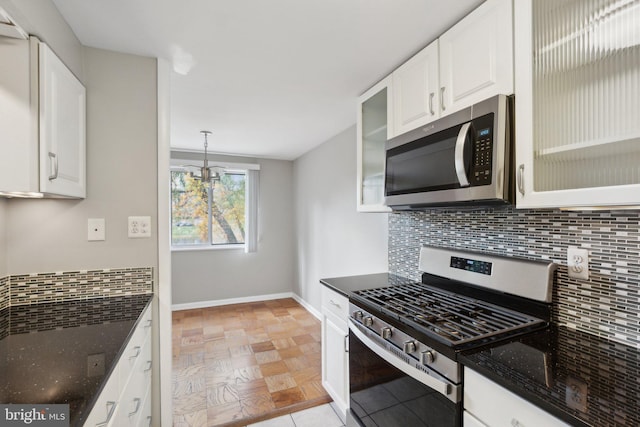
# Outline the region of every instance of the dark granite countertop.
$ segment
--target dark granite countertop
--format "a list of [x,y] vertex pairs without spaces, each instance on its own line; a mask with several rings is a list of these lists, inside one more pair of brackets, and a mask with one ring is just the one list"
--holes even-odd
[[331,278],[320,279],[321,283],[330,288],[347,297],[351,297],[355,291],[378,288],[391,286],[395,286],[408,283],[415,283],[415,281],[389,273],[377,273],[373,274],[351,276]]
[[640,349],[611,341],[607,339],[565,327],[552,326],[546,330],[524,336],[513,341],[461,354],[460,362],[573,426],[640,426]]
[[[152,294],[147,294],[76,301],[16,306],[0,311],[0,403],[27,404],[70,404],[70,426],[82,425],[126,345],[142,313],[152,299]],[[88,372],[88,355],[104,355],[104,372]]]

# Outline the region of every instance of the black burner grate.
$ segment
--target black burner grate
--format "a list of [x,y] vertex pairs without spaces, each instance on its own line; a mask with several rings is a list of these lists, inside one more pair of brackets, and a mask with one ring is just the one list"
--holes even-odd
[[545,324],[544,320],[476,299],[455,293],[446,291],[420,283],[359,291],[355,293],[370,303],[398,316],[399,320],[409,322],[442,341],[451,346],[458,346],[472,342],[509,335],[521,330]]

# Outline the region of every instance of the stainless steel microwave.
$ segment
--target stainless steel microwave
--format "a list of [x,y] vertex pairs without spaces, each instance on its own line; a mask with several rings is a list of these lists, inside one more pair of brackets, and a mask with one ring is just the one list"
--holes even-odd
[[389,140],[386,145],[385,186],[385,204],[396,210],[413,210],[435,206],[478,205],[510,204],[514,200],[513,170],[513,143],[512,133],[513,97],[498,95]]

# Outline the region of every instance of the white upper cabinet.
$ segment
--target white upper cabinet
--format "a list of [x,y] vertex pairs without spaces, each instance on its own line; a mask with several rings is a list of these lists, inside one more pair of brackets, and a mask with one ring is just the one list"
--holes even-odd
[[440,98],[442,115],[456,111],[498,94],[510,95],[514,92],[513,61],[513,9],[512,0],[488,0],[447,31],[439,38],[440,50]]
[[40,43],[39,52],[40,98],[39,103],[40,125],[40,192],[82,198],[86,196],[85,183],[85,103],[85,88],[80,82],[53,52],[44,44]]
[[384,212],[391,211],[388,207],[383,205],[384,197],[385,146],[387,139],[391,137],[393,122],[391,75],[377,84],[361,96],[358,101],[357,126],[357,210],[363,212]]
[[438,40],[436,40],[397,69],[392,74],[394,94],[394,130],[393,135],[399,135],[428,123],[440,117],[439,78]]
[[631,207],[640,205],[640,108],[637,95],[640,88],[640,2],[599,1],[561,2],[550,0],[517,0],[515,4],[516,130],[517,208],[552,207],[576,208],[607,207]]
[[84,198],[86,194],[86,149],[85,88],[66,66],[55,55],[48,46],[33,37],[29,40],[19,40],[0,37],[0,117],[0,195],[12,197],[59,197]]
[[394,137],[422,126],[434,120],[460,110],[473,104],[498,94],[511,95],[514,91],[513,60],[513,11],[512,0],[488,0],[393,72],[394,129],[390,136]]

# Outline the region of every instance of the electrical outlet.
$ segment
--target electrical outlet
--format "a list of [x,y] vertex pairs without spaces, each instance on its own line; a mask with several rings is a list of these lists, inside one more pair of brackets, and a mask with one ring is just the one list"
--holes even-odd
[[589,255],[588,250],[572,246],[569,246],[567,253],[567,264],[569,277],[574,278],[587,280],[589,277]]
[[88,218],[88,241],[105,241],[105,218]]
[[582,381],[576,378],[568,376],[566,379],[566,403],[567,407],[583,412],[587,412],[588,385]]
[[105,374],[105,354],[103,353],[88,355],[87,360],[87,377],[91,377],[102,376]]
[[129,216],[128,219],[128,238],[147,238],[151,237],[151,220],[150,216]]

